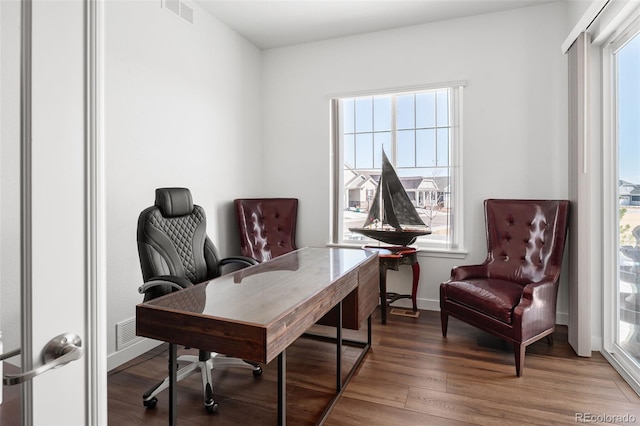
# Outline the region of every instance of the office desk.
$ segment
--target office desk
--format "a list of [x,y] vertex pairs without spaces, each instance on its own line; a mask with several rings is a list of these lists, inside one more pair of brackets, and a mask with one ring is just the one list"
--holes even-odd
[[[377,254],[358,249],[332,248],[304,248],[274,259],[138,305],[136,309],[136,334],[170,343],[170,425],[177,422],[175,382],[176,344],[217,352],[230,356],[267,364],[278,357],[278,424],[286,423],[286,366],[285,349],[334,307],[338,305],[339,317],[337,324],[342,324],[342,300],[349,296],[354,299],[355,317],[361,322],[368,319],[369,337],[363,353],[367,351],[371,342],[370,330],[372,313],[377,306],[378,294],[378,261]],[[336,399],[343,387],[341,371],[341,348],[342,340],[341,327],[336,327],[337,349],[337,362]]]

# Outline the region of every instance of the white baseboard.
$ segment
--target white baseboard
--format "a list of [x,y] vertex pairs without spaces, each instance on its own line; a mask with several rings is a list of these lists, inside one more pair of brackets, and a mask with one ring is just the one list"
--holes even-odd
[[107,369],[109,371],[129,361],[162,344],[164,342],[145,338],[121,350],[107,356]]
[[592,351],[602,352],[603,350],[604,345],[602,336],[592,336],[591,341],[591,347]]
[[556,324],[563,325],[568,325],[569,323],[569,317],[568,313],[564,312],[556,312]]
[[[439,304],[439,300],[423,299],[418,298],[416,301],[418,309],[424,310],[435,311],[439,311],[440,309]],[[400,299],[393,303],[392,307],[412,308],[412,303],[410,299]]]
[[440,304],[439,300],[424,299],[420,299],[416,301],[420,310],[421,309],[433,311],[440,311]]

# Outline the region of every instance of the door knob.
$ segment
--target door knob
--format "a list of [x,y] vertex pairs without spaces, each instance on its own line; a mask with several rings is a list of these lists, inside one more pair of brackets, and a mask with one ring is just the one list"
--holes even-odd
[[3,381],[3,385],[13,385],[22,383],[29,380],[38,375],[50,370],[67,364],[82,357],[82,353],[81,340],[79,336],[71,333],[66,333],[55,337],[48,342],[45,346],[42,353],[42,365],[30,371],[16,374],[9,374],[4,376]]

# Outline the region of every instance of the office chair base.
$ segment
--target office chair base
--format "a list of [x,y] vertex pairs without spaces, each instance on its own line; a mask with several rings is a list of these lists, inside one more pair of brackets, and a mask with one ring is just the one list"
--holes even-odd
[[[185,379],[199,370],[201,374],[204,396],[204,405],[206,410],[211,413],[218,412],[219,404],[214,401],[211,373],[212,368],[222,366],[233,366],[251,369],[254,377],[262,376],[262,367],[257,363],[229,357],[215,353],[211,353],[211,356],[204,360],[195,355],[181,355],[176,361],[188,364],[177,371],[177,381]],[[150,410],[156,407],[158,401],[156,397],[158,394],[169,387],[169,379],[168,377],[147,391],[143,396],[143,405]]]

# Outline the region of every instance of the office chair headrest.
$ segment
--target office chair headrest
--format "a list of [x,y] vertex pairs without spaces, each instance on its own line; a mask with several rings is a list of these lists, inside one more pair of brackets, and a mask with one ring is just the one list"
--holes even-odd
[[186,188],[157,188],[156,193],[155,206],[158,207],[163,217],[174,217],[187,215],[192,213],[193,209],[193,203],[190,190]]

